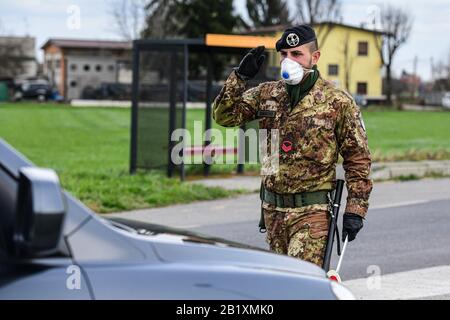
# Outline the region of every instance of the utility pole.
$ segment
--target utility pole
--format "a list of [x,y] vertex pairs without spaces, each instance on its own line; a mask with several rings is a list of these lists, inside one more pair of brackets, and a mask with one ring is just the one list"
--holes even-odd
[[431,74],[431,82],[434,83],[435,76],[434,72],[435,72],[434,64],[434,60],[433,57],[430,57]]
[[418,59],[416,54],[413,61],[413,73],[411,89],[411,98],[414,99],[416,95],[416,93],[418,89],[417,78],[418,80],[417,73],[417,69]]

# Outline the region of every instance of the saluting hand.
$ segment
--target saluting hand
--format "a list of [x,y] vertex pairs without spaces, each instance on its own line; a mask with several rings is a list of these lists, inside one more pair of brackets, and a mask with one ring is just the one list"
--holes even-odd
[[236,71],[237,74],[241,79],[246,80],[252,79],[258,72],[262,65],[265,59],[265,55],[263,55],[265,48],[264,46],[258,46],[258,47],[251,49],[244,57],[240,63]]

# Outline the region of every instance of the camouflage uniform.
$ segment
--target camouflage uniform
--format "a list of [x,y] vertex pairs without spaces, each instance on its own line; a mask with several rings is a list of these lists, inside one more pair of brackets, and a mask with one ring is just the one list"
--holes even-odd
[[[367,212],[369,195],[372,189],[372,182],[369,178],[371,159],[364,124],[358,107],[347,93],[335,87],[329,82],[319,77],[312,89],[298,104],[291,109],[288,95],[283,81],[266,82],[245,91],[245,82],[236,76],[233,70],[214,102],[213,117],[218,124],[228,127],[237,126],[258,118],[261,110],[275,111],[275,117],[271,118],[265,117],[260,119],[260,129],[279,129],[280,138],[279,169],[277,173],[263,177],[263,185],[270,191],[283,194],[308,192],[320,190],[333,190],[335,185],[337,156],[342,154],[348,193],[345,212],[357,214],[364,218]],[[321,266],[326,245],[329,217],[327,204],[293,208],[280,208],[268,203],[263,203],[264,218],[268,232],[267,239],[272,251],[297,257],[317,264]],[[270,135],[266,141],[270,151]],[[281,142],[287,142],[289,146],[284,148]]]

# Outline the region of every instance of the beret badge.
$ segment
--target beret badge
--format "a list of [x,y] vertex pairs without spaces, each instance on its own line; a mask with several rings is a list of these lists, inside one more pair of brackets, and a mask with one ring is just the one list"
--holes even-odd
[[297,34],[293,33],[289,33],[286,39],[287,44],[292,47],[295,47],[299,44],[300,40]]

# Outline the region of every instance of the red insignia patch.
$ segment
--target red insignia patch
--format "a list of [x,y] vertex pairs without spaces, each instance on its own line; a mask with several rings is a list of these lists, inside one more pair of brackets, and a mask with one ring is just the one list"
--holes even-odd
[[287,140],[285,141],[283,141],[282,146],[281,145],[282,150],[286,153],[291,151],[292,149],[292,142]]

